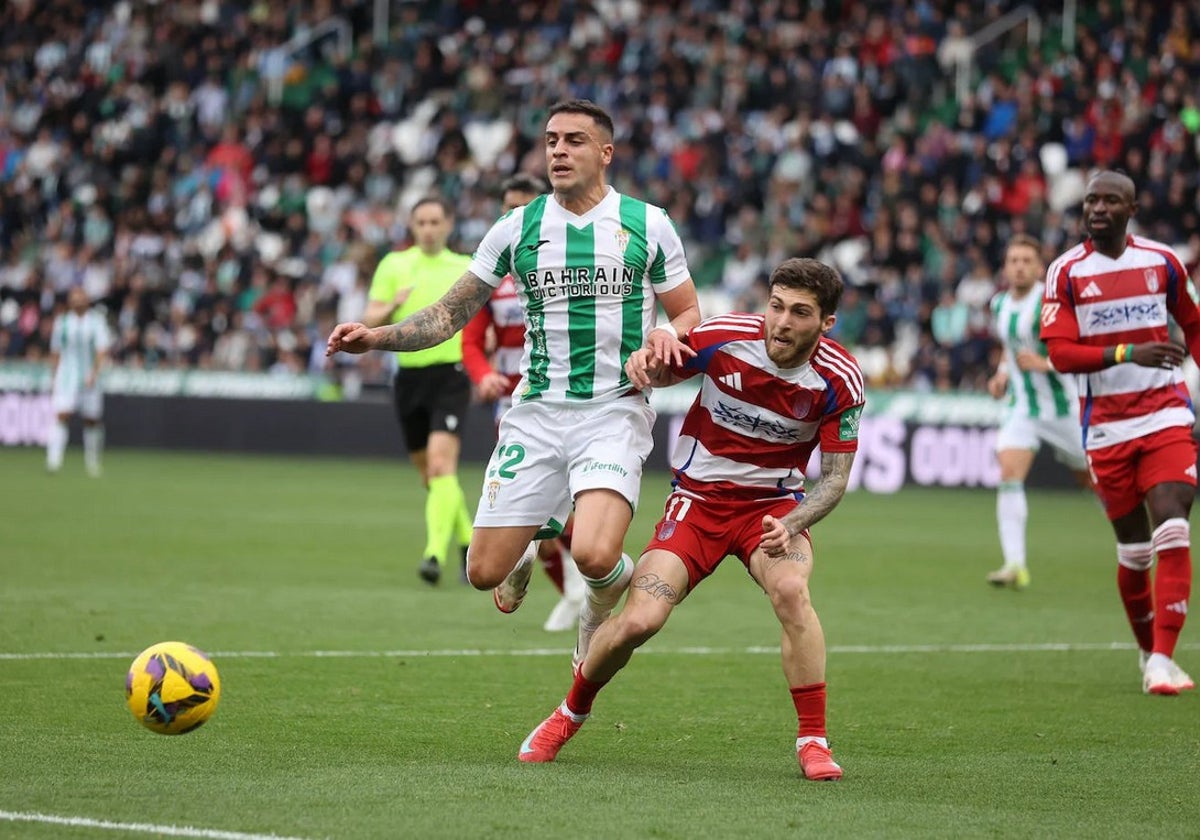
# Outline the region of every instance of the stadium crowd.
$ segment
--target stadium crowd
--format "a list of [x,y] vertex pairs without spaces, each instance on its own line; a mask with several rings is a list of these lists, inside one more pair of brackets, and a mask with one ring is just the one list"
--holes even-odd
[[[0,359],[39,359],[47,353],[49,326],[69,287],[81,285],[108,310],[119,365],[297,372],[325,370],[324,338],[333,322],[359,318],[374,265],[383,253],[407,242],[406,209],[422,194],[439,192],[457,208],[456,250],[470,252],[498,213],[497,185],[516,170],[544,172],[540,139],[546,107],[561,98],[590,97],[615,114],[621,148],[611,172],[614,186],[667,208],[683,236],[706,314],[762,304],[767,268],[790,256],[818,256],[839,266],[852,286],[842,304],[836,336],[855,351],[873,383],[940,390],[983,389],[994,357],[987,316],[1005,240],[1014,233],[1035,233],[1049,258],[1082,237],[1078,209],[1087,168],[1120,167],[1139,185],[1138,231],[1179,247],[1193,270],[1200,255],[1197,143],[1200,131],[1200,0],[1148,3],[1114,0],[1079,5],[1074,28],[1064,34],[1061,2],[1039,2],[1037,38],[1022,23],[973,50],[970,37],[1022,6],[1018,2],[727,0],[549,0],[392,2],[384,39],[369,0],[151,2],[147,0],[10,0],[0,6]],[[378,353],[358,373],[383,383],[388,360]],[[973,73],[959,86],[958,62],[973,55]]]

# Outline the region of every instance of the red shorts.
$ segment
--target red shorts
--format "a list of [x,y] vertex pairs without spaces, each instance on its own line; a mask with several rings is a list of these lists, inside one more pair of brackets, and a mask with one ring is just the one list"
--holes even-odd
[[1197,483],[1197,445],[1190,428],[1180,426],[1167,428],[1140,438],[1087,452],[1088,461],[1098,495],[1110,520],[1115,520],[1130,513],[1142,504],[1149,489],[1159,484],[1173,482],[1184,483],[1195,487]]
[[[779,518],[794,510],[798,502],[790,496],[762,501],[706,501],[676,492],[667,497],[662,520],[656,525],[654,535],[647,545],[645,551],[660,549],[668,551],[680,557],[688,571],[690,592],[702,580],[713,573],[727,555],[737,556],[748,570],[750,557],[763,538],[762,519],[766,514]],[[803,536],[810,537],[806,529]]]

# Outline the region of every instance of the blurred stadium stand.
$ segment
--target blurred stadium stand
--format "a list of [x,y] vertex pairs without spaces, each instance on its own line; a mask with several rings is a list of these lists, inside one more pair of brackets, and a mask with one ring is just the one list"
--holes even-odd
[[845,300],[836,336],[855,350],[874,385],[945,391],[982,389],[994,351],[986,315],[1005,238],[1018,231],[1041,238],[1047,260],[1081,237],[1077,210],[1086,171],[1094,166],[1121,167],[1140,185],[1138,231],[1177,246],[1193,270],[1200,255],[1197,192],[1200,62],[1200,2],[956,2],[552,0],[353,0],[301,2],[10,0],[0,5],[0,360],[38,361],[47,351],[49,325],[67,287],[80,283],[107,307],[117,337],[116,362],[131,367],[326,373],[372,384],[386,382],[388,358],[325,361],[322,342],[333,322],[360,316],[371,271],[382,252],[406,244],[405,210],[421,194],[437,190],[458,208],[457,248],[469,252],[498,213],[497,184],[516,170],[543,171],[539,137],[547,105],[566,97],[589,97],[613,111],[619,130],[614,186],[668,208],[684,237],[706,314],[762,305],[768,268],[787,255],[813,255],[837,264],[854,287]]

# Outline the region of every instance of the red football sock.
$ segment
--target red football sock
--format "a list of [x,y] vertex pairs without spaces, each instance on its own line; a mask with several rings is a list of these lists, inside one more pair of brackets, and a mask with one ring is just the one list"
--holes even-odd
[[573,684],[566,697],[565,702],[568,709],[575,715],[585,715],[590,714],[595,697],[607,682],[594,682],[583,677],[580,669],[576,669]]
[[562,552],[556,544],[552,543],[553,548],[544,555],[542,553],[543,549],[539,547],[538,557],[544,571],[560,594],[564,594],[563,557]]
[[1158,559],[1155,581],[1155,611],[1153,625],[1153,652],[1172,656],[1185,621],[1190,593],[1192,569],[1191,565],[1188,521],[1178,518],[1165,521],[1153,533],[1153,543]]
[[798,737],[826,737],[826,682],[821,682],[804,686],[792,687],[790,691],[798,717]]
[[1118,562],[1117,582],[1119,592],[1131,629],[1140,648],[1148,652],[1153,649],[1154,635],[1153,623],[1154,617],[1153,597],[1151,588],[1150,567],[1152,563],[1152,547],[1150,543],[1127,544],[1117,544]]

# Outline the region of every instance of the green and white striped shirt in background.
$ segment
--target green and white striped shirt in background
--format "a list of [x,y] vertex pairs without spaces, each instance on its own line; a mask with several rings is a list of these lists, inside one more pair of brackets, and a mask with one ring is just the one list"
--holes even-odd
[[60,391],[76,391],[84,388],[88,377],[95,366],[97,353],[108,350],[111,345],[111,337],[105,317],[98,310],[90,310],[81,315],[69,311],[61,315],[55,320],[51,334],[51,352],[59,354],[59,363],[55,373],[54,388]]
[[500,218],[487,233],[475,253],[469,270],[489,285],[497,286],[507,273],[513,276],[525,318],[526,334],[521,366],[522,380],[513,396],[516,403],[533,400],[573,404],[612,400],[628,392],[631,386],[623,370],[626,359],[642,345],[655,320],[655,296],[673,289],[690,278],[682,243],[665,210],[620,194],[610,187],[607,197],[581,217],[566,210],[551,196],[544,195]]
[[1048,355],[1039,333],[1042,302],[1043,284],[1039,283],[1019,299],[1013,297],[1010,291],[999,292],[993,299],[991,304],[996,334],[1003,346],[1003,358],[1009,377],[1008,389],[1010,410],[1023,414],[1033,419],[1076,416],[1078,411],[1077,393],[1072,378],[1051,371],[1044,373],[1020,370],[1016,361],[1016,354],[1022,350],[1031,350],[1044,357]]

